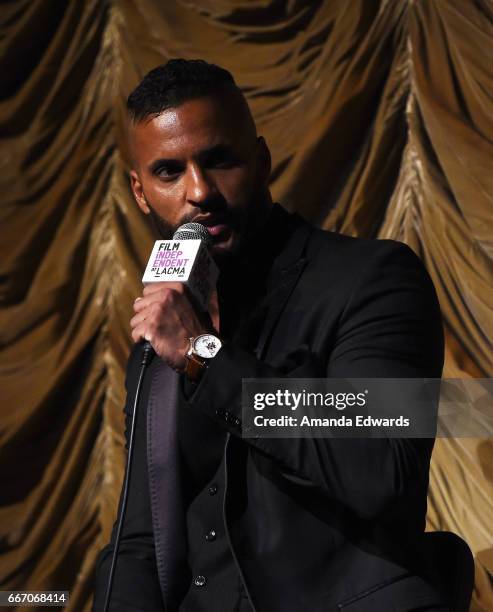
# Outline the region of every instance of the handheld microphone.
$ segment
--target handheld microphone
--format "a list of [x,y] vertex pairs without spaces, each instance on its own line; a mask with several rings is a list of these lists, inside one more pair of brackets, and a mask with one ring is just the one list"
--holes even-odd
[[[201,308],[207,311],[210,294],[217,281],[219,271],[208,251],[208,246],[212,245],[212,239],[206,228],[198,223],[191,222],[182,225],[175,232],[172,240],[159,240],[155,243],[142,280],[144,283],[170,281],[177,281],[182,282],[187,286]],[[117,523],[117,527],[103,610],[107,612],[110,604],[113,581],[115,575],[118,552],[127,504],[134,445],[135,424],[140,393],[145,371],[154,354],[154,350],[149,341],[144,342],[139,375],[134,398],[132,420],[131,424],[125,477],[123,487],[121,508]]]
[[142,279],[143,283],[162,282],[181,282],[186,285],[202,310],[207,310],[211,292],[217,281],[219,271],[209,252],[208,248],[212,243],[212,237],[204,226],[199,223],[192,222],[181,225],[175,232],[172,240],[159,240],[155,242],[152,252]]
[[[217,281],[219,271],[209,252],[208,248],[212,245],[213,239],[203,224],[193,222],[189,222],[182,225],[174,232],[172,240],[159,240],[155,242],[142,279],[142,283],[165,282],[181,282],[186,285],[196,300],[199,307],[204,311],[208,311],[208,304],[211,292]],[[149,354],[153,355],[153,349],[149,341],[145,341],[144,348]]]

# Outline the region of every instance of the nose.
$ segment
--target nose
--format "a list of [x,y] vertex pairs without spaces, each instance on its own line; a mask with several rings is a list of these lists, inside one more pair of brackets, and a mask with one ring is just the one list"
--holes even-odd
[[198,164],[192,164],[187,168],[186,179],[186,198],[188,203],[198,206],[205,204],[215,193],[215,187],[208,176]]

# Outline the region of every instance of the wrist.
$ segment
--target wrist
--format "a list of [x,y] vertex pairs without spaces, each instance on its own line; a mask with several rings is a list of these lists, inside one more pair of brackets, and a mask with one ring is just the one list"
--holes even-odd
[[185,366],[184,373],[187,378],[194,382],[198,382],[207,368],[211,360],[217,355],[221,348],[223,343],[217,335],[210,333],[203,333],[189,339],[189,347],[185,356]]

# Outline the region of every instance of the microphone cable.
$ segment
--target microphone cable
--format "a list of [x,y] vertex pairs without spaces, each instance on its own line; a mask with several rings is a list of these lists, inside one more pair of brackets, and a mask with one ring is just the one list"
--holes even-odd
[[134,436],[137,418],[137,410],[140,393],[145,371],[151,360],[154,354],[154,350],[151,345],[147,340],[144,344],[138,380],[135,395],[133,409],[125,476],[122,497],[122,501],[117,526],[112,558],[106,591],[103,612],[108,612],[119,547],[127,503],[134,445]]
[[[126,471],[123,486],[121,501],[121,505],[118,520],[112,558],[106,591],[103,612],[108,612],[117,559],[127,502],[134,444],[134,435],[136,423],[137,410],[140,393],[145,371],[154,354],[154,350],[149,342],[145,341],[143,347],[143,352],[140,366],[140,370],[135,394],[126,466]],[[200,240],[207,246],[212,245],[212,238],[205,226],[200,223],[194,222],[190,222],[182,225],[176,230],[173,236],[173,240],[187,240],[191,239]]]

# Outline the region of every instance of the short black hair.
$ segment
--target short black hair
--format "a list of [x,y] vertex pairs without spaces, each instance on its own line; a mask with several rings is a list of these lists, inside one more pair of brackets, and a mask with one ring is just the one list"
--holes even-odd
[[128,97],[127,102],[127,110],[132,121],[136,123],[144,119],[158,115],[168,108],[174,108],[189,100],[217,93],[227,87],[235,89],[239,91],[231,73],[220,67],[200,59],[189,60],[183,59],[172,59],[150,71]]

